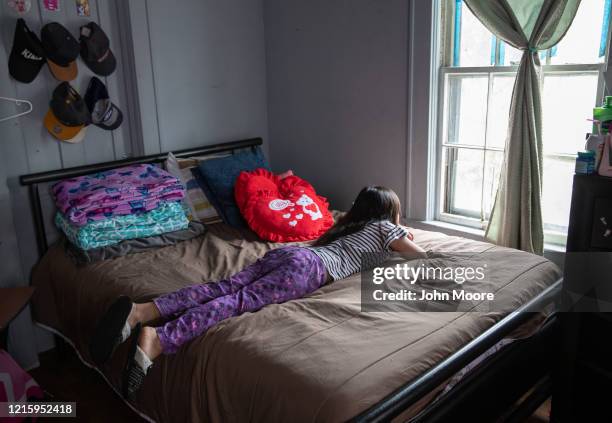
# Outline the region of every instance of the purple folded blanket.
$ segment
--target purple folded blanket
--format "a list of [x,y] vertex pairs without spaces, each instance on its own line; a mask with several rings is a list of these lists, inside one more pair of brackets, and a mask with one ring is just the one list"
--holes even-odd
[[57,207],[75,226],[82,226],[89,222],[100,220],[116,216],[141,213],[155,209],[161,201],[179,201],[183,199],[185,194],[184,188],[178,179],[156,166],[149,164],[138,164],[94,174],[82,176],[61,181],[51,187]]

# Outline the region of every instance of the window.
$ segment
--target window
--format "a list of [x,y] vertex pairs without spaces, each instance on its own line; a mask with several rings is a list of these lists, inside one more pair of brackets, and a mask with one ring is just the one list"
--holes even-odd
[[[522,52],[508,45],[491,34],[478,20],[461,0],[442,0],[440,23],[441,36],[438,126],[439,153],[441,157],[438,182],[437,219],[477,227],[485,228],[494,202],[503,156],[508,124],[509,109],[516,71]],[[544,153],[542,206],[546,242],[564,244],[566,237],[576,152],[584,148],[585,134],[591,130],[592,108],[603,99],[603,72],[605,68],[611,0],[590,0],[581,2],[576,18],[567,34],[558,45],[540,54],[543,71],[543,147]]]

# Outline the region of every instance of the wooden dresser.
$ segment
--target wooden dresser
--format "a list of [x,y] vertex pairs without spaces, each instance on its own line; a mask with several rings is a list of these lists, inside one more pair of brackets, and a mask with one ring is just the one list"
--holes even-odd
[[568,236],[564,283],[565,307],[568,311],[560,313],[560,327],[561,331],[559,353],[555,369],[551,422],[612,422],[612,312],[612,216],[612,178],[590,175],[575,175],[574,180]]

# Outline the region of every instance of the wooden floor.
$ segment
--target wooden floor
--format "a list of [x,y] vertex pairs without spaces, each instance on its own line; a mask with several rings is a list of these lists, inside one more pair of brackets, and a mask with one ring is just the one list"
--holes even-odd
[[[40,355],[41,366],[29,372],[54,401],[72,401],[77,403],[77,419],[52,419],[58,423],[64,421],[69,422],[82,421],[96,423],[105,423],[144,422],[145,420],[131,410],[114,392],[97,372],[83,365],[71,348],[67,347],[64,359],[60,360],[55,350],[49,351]],[[546,401],[526,423],[547,423],[550,407],[550,401]]]
[[532,416],[528,419],[526,423],[548,423],[549,421],[550,411],[551,407],[551,403],[550,398],[536,410]]
[[[51,399],[55,401],[69,401],[77,403],[77,418],[65,419],[64,421],[73,423],[79,421],[97,423],[105,423],[144,422],[145,420],[131,410],[114,392],[97,372],[83,365],[72,349],[68,346],[64,359],[60,360],[55,350],[51,350],[40,355],[41,366],[29,372]],[[61,423],[62,419],[54,418],[53,422]]]

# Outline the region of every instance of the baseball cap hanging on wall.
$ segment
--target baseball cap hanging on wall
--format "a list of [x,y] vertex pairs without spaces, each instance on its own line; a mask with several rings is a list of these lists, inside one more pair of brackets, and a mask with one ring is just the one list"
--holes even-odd
[[86,127],[90,122],[90,115],[85,103],[76,90],[67,82],[63,82],[56,87],[53,93],[50,103],[50,107],[45,117],[44,122],[45,126],[49,133],[59,140],[74,143],[82,141],[85,135]]
[[64,26],[56,22],[51,22],[43,27],[41,31],[41,38],[43,47],[46,54],[48,66],[55,78],[61,81],[69,81],[73,80],[77,77],[78,71],[76,60],[79,55],[80,47],[77,41]]
[[96,77],[92,77],[85,95],[85,102],[90,113],[92,123],[101,128],[107,130],[113,130],[117,128],[121,125],[123,118],[121,110],[116,105],[111,102],[105,85]]
[[45,54],[41,42],[36,34],[29,29],[22,18],[17,20],[15,31],[13,44],[9,59],[9,72],[11,76],[19,82],[28,83],[32,82],[37,76],[45,62]]
[[95,73],[101,76],[107,76],[113,73],[116,67],[116,60],[114,55],[110,49],[110,41],[102,29],[95,23],[95,22],[91,22],[86,25],[80,27],[80,39],[81,48],[80,50],[81,56],[86,65]]

